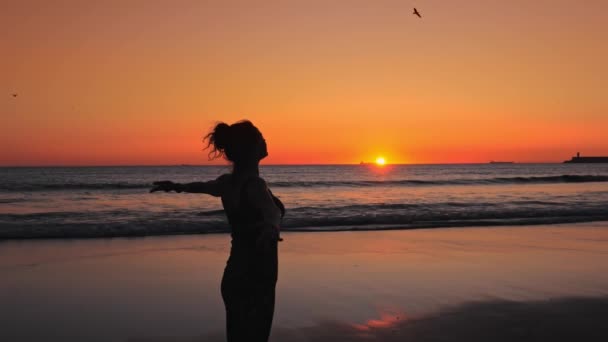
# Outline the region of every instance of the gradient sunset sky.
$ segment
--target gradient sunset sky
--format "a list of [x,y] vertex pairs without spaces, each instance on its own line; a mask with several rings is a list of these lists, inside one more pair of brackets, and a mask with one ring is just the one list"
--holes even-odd
[[[268,164],[357,163],[383,155],[389,163],[448,163],[511,160],[518,162],[560,162],[580,151],[584,155],[608,155],[608,1],[517,0],[319,1],[128,1],[37,1],[19,0],[0,3],[0,165],[86,165],[209,164],[200,139],[218,121],[232,122],[247,118],[263,131],[269,146]],[[412,16],[413,7],[417,7],[423,19]]]

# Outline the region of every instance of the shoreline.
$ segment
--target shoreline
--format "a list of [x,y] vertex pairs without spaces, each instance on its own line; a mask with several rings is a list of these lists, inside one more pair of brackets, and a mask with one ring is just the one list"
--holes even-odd
[[[474,222],[464,220],[441,223],[434,222],[427,225],[418,224],[408,227],[402,224],[379,225],[374,228],[365,228],[365,225],[357,226],[332,226],[331,228],[319,227],[289,228],[291,229],[281,230],[281,233],[329,233],[352,232],[374,232],[449,229],[468,228],[494,228],[556,226],[597,224],[608,223],[608,219],[602,217],[597,219],[573,219],[568,221],[553,223],[546,219],[514,219],[510,221],[479,220]],[[76,241],[80,240],[113,239],[132,239],[158,237],[166,237],[220,235],[228,235],[231,231],[169,232],[162,232],[150,234],[144,232],[140,234],[134,231],[124,234],[104,234],[94,235],[88,234],[68,236],[50,235],[45,235],[26,237],[0,237],[0,245],[4,243],[20,241],[37,241],[72,240]]]

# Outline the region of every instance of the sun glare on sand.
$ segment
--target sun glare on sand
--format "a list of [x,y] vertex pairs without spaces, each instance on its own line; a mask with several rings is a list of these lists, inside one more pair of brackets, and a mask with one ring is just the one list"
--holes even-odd
[[382,166],[383,164],[384,166],[386,162],[385,158],[380,156],[381,157],[377,157],[375,161],[376,164]]

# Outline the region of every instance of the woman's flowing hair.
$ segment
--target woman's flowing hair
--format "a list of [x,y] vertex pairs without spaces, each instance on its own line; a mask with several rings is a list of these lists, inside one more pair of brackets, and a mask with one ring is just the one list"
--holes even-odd
[[204,137],[203,142],[207,141],[207,145],[205,149],[210,149],[208,156],[210,160],[222,157],[234,163],[244,162],[252,159],[256,157],[255,153],[257,144],[263,137],[259,130],[248,120],[243,120],[231,125],[221,122],[216,125],[213,130]]

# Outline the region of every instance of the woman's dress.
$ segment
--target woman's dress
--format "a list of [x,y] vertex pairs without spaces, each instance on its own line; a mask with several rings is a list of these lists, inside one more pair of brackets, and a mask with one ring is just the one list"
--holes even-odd
[[[224,271],[221,286],[221,291],[226,310],[227,338],[228,342],[238,342],[242,341],[263,342],[268,340],[272,323],[275,303],[275,290],[278,273],[278,260],[277,241],[269,241],[269,247],[263,249],[255,245],[263,227],[264,218],[262,212],[247,201],[246,187],[249,180],[241,188],[239,203],[237,209],[225,210],[232,232],[231,252]],[[276,204],[276,197],[272,196]]]

